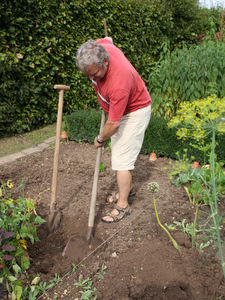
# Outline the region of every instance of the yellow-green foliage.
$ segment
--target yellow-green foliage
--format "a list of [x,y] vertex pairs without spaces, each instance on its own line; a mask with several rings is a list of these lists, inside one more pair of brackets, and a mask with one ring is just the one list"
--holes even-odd
[[180,105],[180,108],[177,112],[176,116],[172,118],[168,124],[169,127],[178,127],[177,136],[182,139],[188,138],[192,138],[198,141],[206,137],[207,134],[213,129],[216,131],[223,133],[225,132],[225,121],[223,117],[225,116],[225,97],[220,99],[215,95],[208,97],[204,99],[197,100],[191,103],[189,102],[185,102]]

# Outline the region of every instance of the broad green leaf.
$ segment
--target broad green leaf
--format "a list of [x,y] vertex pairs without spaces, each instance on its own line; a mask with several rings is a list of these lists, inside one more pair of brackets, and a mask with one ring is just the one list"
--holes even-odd
[[15,277],[13,276],[9,276],[7,277],[10,282],[13,282],[19,280]]
[[21,271],[21,269],[19,265],[18,264],[14,264],[13,267],[14,270],[16,274],[19,274]]
[[11,298],[12,300],[16,300],[17,299],[15,294],[14,291],[11,293]]
[[37,216],[34,221],[35,224],[41,224],[46,222],[47,221],[43,219],[39,216]]
[[24,250],[21,246],[21,248],[18,248],[14,255],[16,257],[14,258],[22,257],[20,256],[24,255]]
[[14,291],[15,289],[16,298],[17,300],[21,300],[23,298],[21,298],[23,290],[21,285],[18,284],[16,285]]
[[179,176],[181,182],[183,183],[187,183],[189,180],[189,176],[186,174],[181,174],[180,177]]
[[23,257],[21,259],[21,267],[23,270],[27,270],[29,268],[30,264],[29,260],[27,259],[29,258]]
[[34,203],[33,203],[27,199],[26,200],[26,207],[29,208],[33,210],[35,208]]

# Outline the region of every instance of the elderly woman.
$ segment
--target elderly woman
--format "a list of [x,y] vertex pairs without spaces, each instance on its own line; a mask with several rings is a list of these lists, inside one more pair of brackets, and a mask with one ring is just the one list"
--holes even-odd
[[136,160],[142,146],[145,131],[149,123],[151,114],[151,98],[143,81],[135,69],[127,59],[119,48],[113,45],[111,38],[106,37],[96,41],[90,40],[80,46],[77,52],[76,61],[77,67],[91,80],[97,95],[99,103],[102,108],[108,116],[108,118],[102,132],[96,137],[94,142],[95,148],[102,147],[107,139],[111,137],[111,160],[112,170],[116,170],[116,175],[118,187],[118,191],[114,196],[112,195],[109,200],[116,203],[114,209],[106,216],[102,218],[102,222],[111,223],[116,222],[120,220],[131,213],[131,209],[128,203],[128,198],[131,194],[132,184],[132,170],[134,169]]

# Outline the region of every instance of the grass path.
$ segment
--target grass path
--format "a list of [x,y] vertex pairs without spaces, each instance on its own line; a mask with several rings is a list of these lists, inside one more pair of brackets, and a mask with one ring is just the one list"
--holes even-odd
[[45,140],[56,135],[56,124],[52,124],[44,127],[40,129],[30,132],[22,134],[19,134],[11,137],[1,138],[0,141],[0,157],[1,157],[18,152],[22,150],[33,146],[39,144]]

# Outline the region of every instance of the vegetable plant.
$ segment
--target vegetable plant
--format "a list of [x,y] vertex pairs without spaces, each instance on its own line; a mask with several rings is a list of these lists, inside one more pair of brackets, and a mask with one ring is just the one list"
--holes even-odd
[[[200,203],[203,204],[209,204],[208,193],[212,193],[213,189],[212,182],[212,177],[211,179],[212,173],[211,166],[203,166],[201,169],[197,168],[193,168],[190,166],[184,171],[180,173],[178,177],[171,182],[177,187],[188,183],[189,185],[185,189],[189,197],[190,202],[194,204]],[[215,177],[217,185],[217,197],[220,198],[225,192],[225,175],[222,168],[225,162],[225,161],[221,161],[215,164]]]
[[221,169],[224,162],[216,162],[216,132],[223,134],[225,133],[225,124],[224,120],[225,110],[225,98],[220,99],[215,95],[203,99],[197,100],[191,103],[187,102],[182,103],[180,108],[177,112],[177,115],[171,119],[168,125],[172,127],[176,127],[178,129],[177,134],[179,138],[184,139],[191,136],[201,148],[201,142],[206,136],[211,135],[211,140],[209,160],[209,172],[205,166],[201,171],[188,171],[184,178],[187,183],[190,179],[195,178],[195,186],[192,185],[192,189],[187,188],[193,193],[195,187],[195,193],[198,195],[204,195],[207,199],[207,204],[209,205],[211,212],[211,218],[216,229],[216,238],[215,242],[219,249],[221,261],[224,276],[225,278],[225,266],[222,249],[220,234],[220,224],[222,220],[218,210],[218,202],[220,193],[224,193],[224,175]]
[[[180,174],[188,168],[190,164],[190,160],[187,155],[188,150],[186,147],[184,150],[184,151],[182,158],[178,150],[176,153],[177,160],[176,160],[174,165],[172,166],[173,170],[174,171],[170,172],[169,177],[171,180],[176,176]],[[194,158],[195,157],[191,157],[192,161]]]
[[[27,240],[29,240],[33,243],[39,241],[36,230],[36,225],[46,222],[39,216],[37,216],[35,209],[35,203],[33,200],[24,198],[24,193],[19,198],[15,200],[12,198],[11,191],[13,184],[10,179],[6,183],[1,181],[0,192],[0,243],[2,251],[0,255],[0,282],[6,289],[11,296],[11,299],[21,299],[22,292],[23,290],[21,276],[30,266],[29,257],[27,246]],[[22,193],[24,186],[22,183]]]

